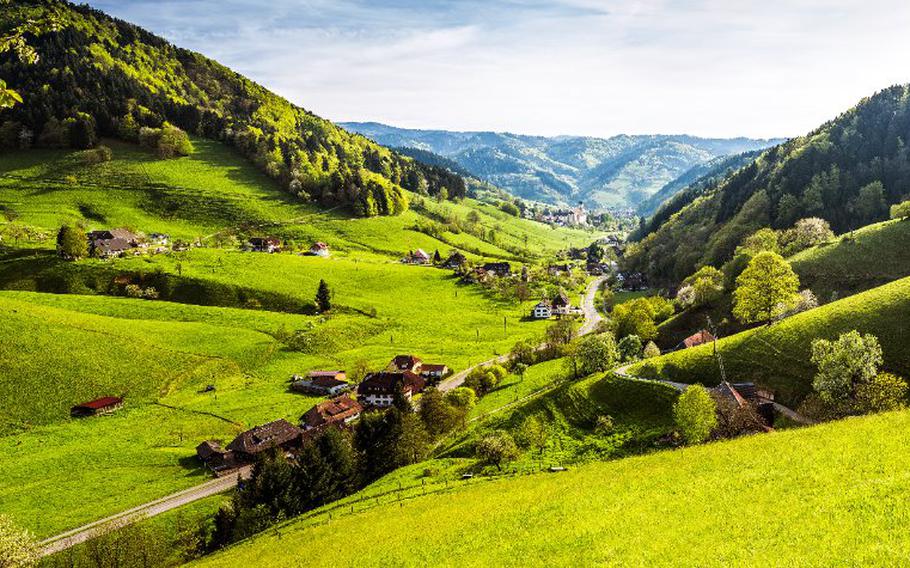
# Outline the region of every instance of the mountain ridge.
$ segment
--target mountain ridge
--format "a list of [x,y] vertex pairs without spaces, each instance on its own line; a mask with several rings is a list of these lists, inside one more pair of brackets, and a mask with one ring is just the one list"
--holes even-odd
[[454,161],[474,175],[523,198],[562,205],[582,201],[593,207],[634,207],[691,168],[721,156],[760,149],[778,143],[779,139],[721,138],[705,138],[683,134],[616,135],[606,138],[587,136],[561,135],[552,137],[492,131],[462,131],[400,128],[377,122],[340,122],[340,126],[389,147],[409,147],[432,152]]

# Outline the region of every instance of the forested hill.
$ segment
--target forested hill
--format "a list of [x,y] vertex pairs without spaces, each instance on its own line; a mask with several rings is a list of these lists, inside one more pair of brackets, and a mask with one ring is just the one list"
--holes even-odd
[[769,149],[749,165],[733,173],[704,191],[686,194],[691,201],[657,226],[629,251],[626,260],[630,268],[645,271],[655,283],[674,283],[691,274],[698,264],[706,263],[717,265],[728,259],[744,237],[762,227],[787,228],[800,218],[821,217],[828,221],[836,232],[844,232],[887,218],[889,206],[907,198],[910,191],[910,151],[906,144],[910,134],[910,85],[891,87],[863,100],[855,107],[810,133]]
[[344,127],[391,147],[409,147],[432,152],[451,159],[473,175],[524,198],[557,204],[581,201],[593,206],[633,207],[647,199],[667,184],[694,167],[718,157],[766,148],[781,140],[725,139],[708,139],[682,135],[619,135],[608,138],[569,136],[550,137],[521,135],[508,133],[402,129],[377,123],[341,123]]
[[86,6],[76,6],[60,0],[20,0],[0,10],[0,33],[31,19],[40,19],[52,13],[58,27],[36,36],[25,36],[41,57],[36,63],[21,62],[13,51],[0,56],[0,76],[23,97],[24,102],[0,113],[0,146],[7,148],[24,144],[92,146],[99,135],[138,140],[143,127],[160,129],[166,121],[191,133],[222,141],[231,145],[294,195],[330,206],[343,205],[362,216],[397,213],[407,207],[406,189],[423,194],[461,196],[465,191],[464,180],[444,168],[423,164],[380,146],[360,135],[352,134],[274,94],[259,85],[204,56],[178,47],[142,29]]

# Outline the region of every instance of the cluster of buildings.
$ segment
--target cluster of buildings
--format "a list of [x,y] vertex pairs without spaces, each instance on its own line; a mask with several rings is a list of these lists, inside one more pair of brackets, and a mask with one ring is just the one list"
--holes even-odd
[[450,373],[447,365],[426,363],[414,355],[397,355],[384,370],[370,373],[357,385],[348,382],[346,373],[340,370],[312,371],[305,376],[292,375],[290,390],[311,395],[329,397],[303,414],[297,426],[282,419],[258,426],[239,435],[225,447],[212,440],[203,441],[196,449],[198,458],[217,475],[223,475],[243,465],[251,463],[263,452],[279,449],[292,456],[305,442],[330,428],[347,428],[367,410],[388,408],[393,405],[396,397],[400,396],[409,401],[431,384],[436,384]]
[[[242,247],[242,250],[249,252],[276,253],[282,252],[283,248],[283,242],[278,237],[258,237],[250,237]],[[303,254],[307,256],[317,256],[325,258],[330,257],[330,248],[325,242],[317,241],[311,245],[307,251]]]
[[531,318],[539,320],[548,319],[555,316],[560,317],[583,315],[583,310],[579,307],[573,306],[570,300],[565,292],[561,290],[551,299],[546,299],[542,300],[532,308],[531,314]]
[[589,225],[589,217],[587,212],[583,203],[579,202],[577,206],[563,209],[547,209],[536,214],[536,220],[554,225],[568,227],[581,227]]
[[168,235],[160,233],[152,233],[146,236],[134,233],[124,228],[92,231],[87,234],[89,254],[94,257],[101,258],[108,258],[119,257],[129,253],[140,254],[147,252],[159,253],[167,252],[170,239]]

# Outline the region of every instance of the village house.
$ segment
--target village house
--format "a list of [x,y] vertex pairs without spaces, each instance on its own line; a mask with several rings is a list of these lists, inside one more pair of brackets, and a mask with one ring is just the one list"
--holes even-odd
[[431,364],[425,363],[420,366],[419,372],[420,376],[429,382],[437,382],[446,376],[449,372],[447,365],[441,364]]
[[423,391],[426,386],[426,382],[422,377],[411,371],[401,372],[381,372],[369,374],[360,384],[357,391],[359,399],[366,404],[382,408],[391,406],[397,393],[400,392],[406,400],[410,400],[415,395]]
[[387,367],[391,370],[400,372],[405,371],[409,371],[418,374],[422,365],[422,361],[420,358],[413,355],[397,355],[392,360]]
[[120,228],[116,229],[92,231],[87,234],[90,255],[99,258],[110,258],[122,256],[125,252],[138,247],[140,243],[139,237],[127,229]]
[[363,411],[363,405],[346,394],[316,404],[301,417],[300,426],[306,433],[318,433],[329,427],[335,427],[342,428],[358,418]]
[[254,252],[260,252],[273,253],[281,251],[281,240],[273,237],[251,237],[248,241],[247,248]]
[[493,262],[485,264],[481,267],[483,271],[494,276],[504,277],[511,275],[511,265],[507,262]]
[[301,430],[285,420],[281,419],[254,428],[240,434],[226,447],[232,458],[240,462],[252,462],[259,455],[268,450],[279,448],[289,451],[299,447],[301,438]]
[[70,413],[72,417],[88,417],[109,414],[114,412],[123,406],[123,400],[119,397],[107,396],[77,405],[72,407]]
[[428,253],[421,249],[417,249],[413,251],[409,251],[408,255],[402,259],[402,262],[406,264],[414,264],[423,265],[430,264],[432,257]]
[[552,309],[548,301],[543,300],[532,308],[531,317],[534,319],[549,319],[553,314]]
[[199,444],[196,448],[196,455],[205,466],[217,475],[221,475],[235,468],[239,465],[233,458],[233,453],[224,449],[215,441],[208,440]]
[[686,349],[715,341],[715,337],[708,330],[702,330],[684,339],[677,347],[677,349]]
[[767,427],[773,426],[775,415],[774,396],[773,392],[757,387],[754,382],[733,383],[724,382],[710,389],[711,394],[722,400],[727,399],[740,406],[752,405]]
[[454,251],[448,258],[444,263],[444,267],[450,269],[455,269],[459,268],[463,266],[467,263],[467,259],[462,253],[458,251]]
[[326,258],[330,256],[330,252],[329,247],[325,242],[317,241],[311,246],[309,250],[309,254],[313,256],[317,256]]
[[292,376],[291,390],[318,396],[336,396],[350,389],[351,385],[346,381],[346,375],[344,371],[312,371],[308,373],[306,378],[296,375]]
[[148,235],[148,244],[155,246],[167,246],[170,241],[169,235],[161,233],[153,232]]

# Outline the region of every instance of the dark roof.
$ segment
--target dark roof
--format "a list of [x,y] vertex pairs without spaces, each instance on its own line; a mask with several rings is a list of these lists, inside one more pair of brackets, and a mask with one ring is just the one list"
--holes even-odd
[[339,374],[344,375],[346,371],[336,370],[317,370],[315,371],[311,371],[307,373],[307,378],[313,379],[323,377],[336,378]]
[[358,387],[358,394],[394,394],[399,387],[403,390],[408,390],[412,393],[420,392],[426,387],[426,381],[418,375],[410,371],[402,372],[381,372],[368,374]]
[[249,243],[255,246],[259,246],[267,244],[280,245],[281,243],[280,239],[273,237],[252,237],[249,239]]
[[460,265],[465,263],[468,259],[461,253],[457,251],[451,254],[447,259],[446,264],[453,265],[451,264],[456,264]]
[[487,271],[491,271],[499,273],[508,273],[511,271],[511,267],[510,263],[506,262],[494,262],[490,263],[487,263],[482,266],[483,270]]
[[209,459],[214,456],[220,456],[226,453],[216,442],[207,440],[199,444],[196,448],[197,455],[204,461]]
[[312,244],[314,245],[310,246],[311,250],[326,250],[329,248],[327,244],[323,242],[316,242]]
[[430,364],[424,363],[421,367],[421,372],[440,372],[444,371],[448,369],[447,365],[441,364]]
[[317,376],[309,379],[307,382],[312,385],[328,389],[349,384],[345,381],[336,379],[332,376]]
[[311,428],[315,428],[330,424],[342,423],[347,419],[360,414],[363,410],[363,406],[357,401],[345,395],[319,403],[309,410],[302,416],[301,421]]
[[421,359],[413,355],[399,355],[394,357],[391,363],[393,367],[399,370],[410,370],[422,363]]
[[300,436],[300,430],[285,420],[281,419],[254,428],[239,435],[228,445],[227,449],[248,454],[255,454],[287,443],[292,441]]
[[122,404],[123,402],[122,398],[109,396],[110,397],[104,397],[91,401],[77,405],[72,408],[81,408],[91,410],[99,410]]
[[552,302],[552,306],[570,306],[570,301],[567,295],[564,291],[560,290],[554,298]]

